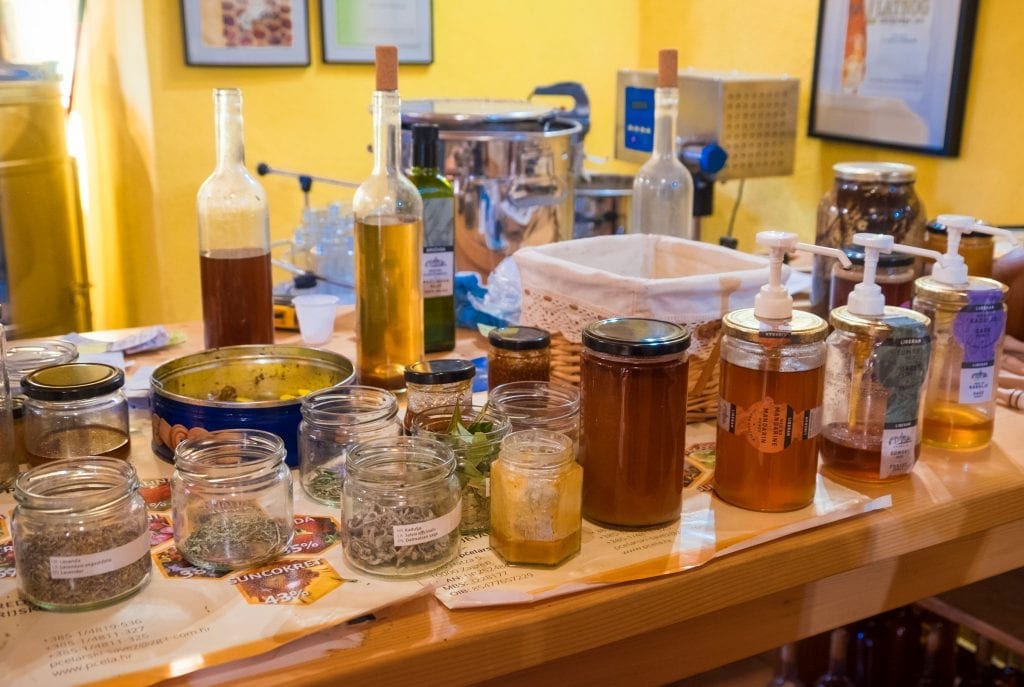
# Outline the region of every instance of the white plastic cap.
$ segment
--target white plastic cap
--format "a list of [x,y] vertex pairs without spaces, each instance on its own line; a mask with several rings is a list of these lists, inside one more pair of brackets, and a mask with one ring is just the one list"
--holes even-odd
[[1018,242],[1015,235],[1008,230],[985,225],[982,221],[970,216],[946,214],[938,217],[936,221],[940,224],[945,226],[947,234],[947,246],[946,253],[939,259],[932,272],[932,278],[943,283],[953,285],[960,285],[968,282],[968,274],[966,264],[958,252],[961,235],[967,232],[982,233],[1007,237],[1015,246]]
[[754,314],[759,319],[777,320],[788,319],[793,315],[793,301],[782,281],[782,266],[785,253],[800,250],[836,257],[847,269],[851,264],[848,258],[841,250],[797,242],[798,237],[796,233],[769,230],[756,233],[756,242],[769,249],[769,283],[763,286],[755,297]]
[[865,254],[863,280],[856,285],[848,297],[847,306],[848,312],[861,316],[880,316],[884,314],[885,301],[883,293],[875,281],[879,255],[895,252],[923,256],[937,261],[943,256],[936,251],[905,246],[895,243],[893,236],[884,234],[858,233],[853,236],[853,243],[863,247]]

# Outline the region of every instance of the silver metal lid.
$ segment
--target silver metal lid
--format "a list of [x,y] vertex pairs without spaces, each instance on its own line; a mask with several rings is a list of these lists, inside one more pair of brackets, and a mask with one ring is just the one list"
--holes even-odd
[[402,100],[402,122],[406,125],[417,123],[428,123],[435,124],[443,128],[463,128],[479,126],[532,123],[541,124],[554,118],[560,111],[554,108],[524,100],[438,98],[440,99],[424,99]]
[[855,181],[905,183],[916,181],[916,168],[909,164],[886,162],[845,162],[833,165],[833,171],[836,179]]

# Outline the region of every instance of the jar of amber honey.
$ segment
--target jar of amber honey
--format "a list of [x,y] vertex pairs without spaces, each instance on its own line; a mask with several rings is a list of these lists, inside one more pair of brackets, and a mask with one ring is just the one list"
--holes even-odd
[[614,318],[592,323],[582,334],[581,372],[581,428],[579,461],[583,466],[583,516],[598,523],[623,527],[649,527],[677,521],[681,511],[684,462],[688,363],[686,353],[691,341],[688,328],[663,321],[639,318]]
[[[992,277],[994,256],[994,239],[993,235],[977,232],[963,232],[961,236],[958,252],[965,262],[969,276],[982,277]],[[924,241],[924,247],[944,254],[947,249],[947,233],[945,225],[936,220],[927,224]]]

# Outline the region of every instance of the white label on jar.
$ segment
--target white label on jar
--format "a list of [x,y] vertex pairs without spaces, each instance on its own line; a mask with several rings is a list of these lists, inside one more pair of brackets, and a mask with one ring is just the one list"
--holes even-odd
[[976,367],[963,366],[960,372],[959,403],[966,404],[985,403],[991,401],[994,378],[994,365],[989,364]]
[[461,520],[462,507],[461,500],[446,514],[434,519],[418,523],[393,526],[393,532],[394,546],[412,546],[435,540],[446,536],[459,527]]
[[882,437],[879,479],[885,479],[891,477],[910,473],[914,465],[914,456],[917,439],[917,430],[916,423],[911,423],[905,426],[901,425],[896,427],[883,429]]
[[116,571],[134,563],[149,553],[150,534],[147,529],[134,540],[120,546],[100,552],[75,556],[50,556],[50,579],[77,579]]

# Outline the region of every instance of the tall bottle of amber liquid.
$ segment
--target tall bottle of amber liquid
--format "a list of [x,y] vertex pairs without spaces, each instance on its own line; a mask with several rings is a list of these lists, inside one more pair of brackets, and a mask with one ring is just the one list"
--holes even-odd
[[931,318],[932,355],[926,388],[922,427],[922,439],[925,444],[947,449],[969,450],[983,447],[991,441],[996,401],[996,382],[999,372],[1007,314],[1005,299],[1009,287],[992,279],[969,276],[964,258],[958,253],[961,234],[967,231],[1005,236],[1016,243],[1013,233],[985,225],[971,217],[944,214],[937,219],[947,229],[947,251],[935,265],[930,276],[915,281],[913,309]]
[[830,637],[829,658],[829,669],[814,683],[814,687],[856,687],[854,682],[848,675],[846,663],[847,652],[848,634],[844,627],[833,630]]
[[359,187],[354,198],[355,229],[354,235],[358,330],[357,345],[357,374],[361,384],[393,390],[405,388],[404,368],[422,359],[424,352],[423,304],[421,257],[423,249],[423,204],[418,190],[400,170],[400,98],[398,90],[397,49],[393,46],[377,46],[376,51],[376,88],[372,97],[374,166],[372,173]]
[[218,89],[213,92],[215,116],[217,162],[215,170],[200,187],[197,198],[201,285],[205,342],[207,348],[244,344],[269,344],[274,342],[269,220],[267,200],[263,188],[245,168],[241,91],[237,89]]
[[824,377],[826,322],[811,313],[793,310],[793,302],[782,282],[782,263],[785,252],[799,249],[832,256],[848,267],[850,262],[841,250],[798,243],[796,234],[776,231],[758,232],[757,243],[770,249],[770,279],[755,298],[755,308],[732,311],[724,316],[714,483],[717,496],[742,508],[761,511],[787,511],[801,508],[812,502],[815,492]]
[[936,259],[942,256],[932,251],[896,245],[891,235],[859,233],[853,237],[854,244],[864,248],[863,281],[855,286],[846,305],[832,309],[829,320],[834,330],[827,340],[826,377],[821,450],[823,469],[832,475],[870,482],[890,482],[910,475],[920,453],[920,418],[924,386],[930,355],[929,318],[912,310],[886,305],[884,295],[875,278],[880,256],[894,251]]

